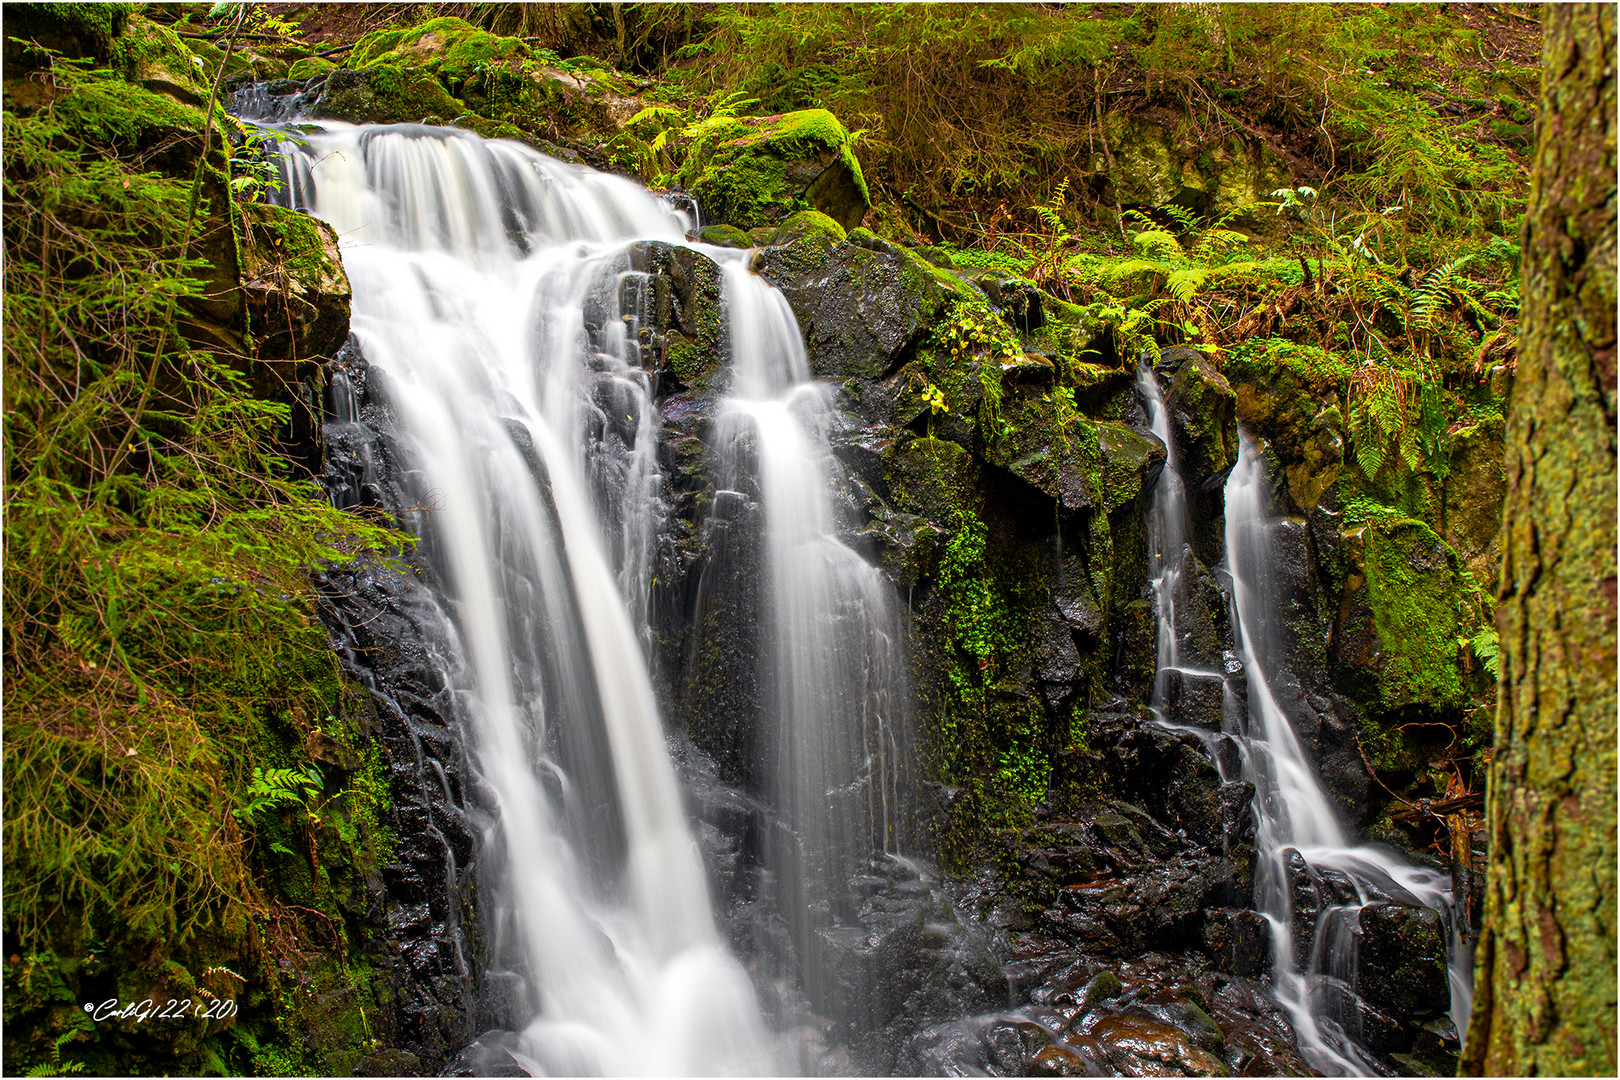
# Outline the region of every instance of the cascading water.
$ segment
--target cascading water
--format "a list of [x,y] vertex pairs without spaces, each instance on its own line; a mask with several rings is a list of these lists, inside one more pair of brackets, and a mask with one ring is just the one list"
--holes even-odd
[[[1389,1072],[1364,1046],[1354,997],[1360,912],[1375,902],[1427,908],[1437,911],[1446,930],[1452,1023],[1463,1034],[1471,1005],[1471,952],[1458,933],[1448,878],[1435,870],[1413,867],[1387,849],[1353,843],[1321,785],[1270,680],[1287,662],[1271,629],[1280,609],[1272,595],[1263,450],[1240,430],[1239,459],[1225,486],[1225,540],[1235,652],[1246,681],[1247,710],[1229,689],[1224,727],[1241,748],[1242,778],[1255,785],[1256,848],[1255,903],[1271,927],[1274,991],[1292,1020],[1300,1049],[1309,1064],[1327,1074],[1381,1074]],[[1177,690],[1192,681],[1222,674],[1182,665],[1178,607],[1185,598],[1186,502],[1167,411],[1152,368],[1144,364],[1137,378],[1154,433],[1166,445],[1168,457],[1154,492],[1148,518],[1151,575],[1159,622],[1158,666],[1152,704],[1155,719],[1169,727],[1193,732],[1212,746],[1212,733],[1177,722]],[[1294,884],[1301,877],[1324,882],[1333,902],[1323,904],[1307,934],[1295,935]]]
[[[1137,387],[1149,409],[1150,429],[1166,448],[1166,459],[1153,491],[1148,513],[1149,577],[1154,596],[1158,626],[1156,668],[1150,708],[1156,720],[1165,725],[1182,729],[1173,719],[1190,688],[1224,678],[1221,669],[1183,664],[1185,614],[1188,605],[1186,573],[1189,552],[1187,536],[1187,507],[1185,487],[1179,468],[1168,414],[1151,365],[1142,364],[1137,371]],[[1206,742],[1208,733],[1203,729],[1187,727]]]
[[906,724],[899,624],[892,610],[891,589],[878,570],[839,539],[839,516],[831,496],[841,473],[827,440],[836,417],[828,387],[812,382],[799,328],[785,298],[750,270],[741,252],[722,262],[732,383],[718,426],[719,479],[726,487],[756,487],[762,511],[761,550],[764,582],[760,625],[767,639],[761,653],[765,741],[763,768],[780,822],[766,842],[766,864],[776,877],[780,910],[790,923],[799,976],[814,1006],[824,1013],[848,1012],[830,997],[826,966],[819,957],[821,936],[836,924],[854,921],[846,883],[873,853],[899,853]]
[[353,290],[352,327],[392,412],[419,507],[398,507],[444,582],[447,668],[492,817],[481,847],[481,901],[500,1046],[535,1073],[773,1072],[752,986],[715,931],[700,855],[686,824],[643,651],[651,546],[661,516],[652,402],[625,296],[635,291],[626,248],[636,238],[681,242],[682,222],[652,195],[628,181],[557,162],[515,143],[485,141],[464,132],[414,126],[366,128],[326,122],[283,140],[287,201],[334,225]]
[[[1240,430],[1239,459],[1225,485],[1227,565],[1231,577],[1234,636],[1247,673],[1249,710],[1238,724],[1245,743],[1245,777],[1256,785],[1257,846],[1256,905],[1272,924],[1275,990],[1294,1020],[1301,1050],[1311,1064],[1326,1073],[1386,1071],[1359,1043],[1359,1021],[1344,988],[1355,986],[1355,927],[1360,910],[1380,901],[1434,909],[1446,929],[1452,1019],[1459,1035],[1465,1033],[1471,1004],[1471,955],[1459,938],[1448,876],[1433,870],[1414,867],[1385,848],[1353,843],[1319,782],[1267,677],[1286,662],[1272,631],[1279,607],[1270,595],[1265,466],[1261,448]],[[1350,886],[1348,893],[1322,908],[1306,956],[1296,946],[1291,880],[1300,868],[1319,878],[1331,875]]]

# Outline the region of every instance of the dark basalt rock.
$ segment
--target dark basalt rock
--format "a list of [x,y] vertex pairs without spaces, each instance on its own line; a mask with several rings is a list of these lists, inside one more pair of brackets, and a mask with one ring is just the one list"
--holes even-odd
[[[379,908],[376,936],[365,945],[370,961],[384,972],[392,996],[377,1024],[397,1039],[393,1057],[365,1060],[385,1074],[414,1061],[411,1070],[436,1071],[470,1039],[479,977],[475,836],[482,828],[473,821],[467,790],[469,778],[463,736],[432,643],[442,639],[442,615],[425,583],[432,573],[413,556],[399,565],[368,565],[316,577],[321,615],[346,674],[370,691],[379,740],[388,758],[396,857],[373,886]],[[389,438],[392,425],[358,345],[350,339],[335,361],[325,435],[327,487],[337,505],[393,509],[412,504],[392,469],[398,455]]]
[[882,377],[894,368],[942,316],[949,297],[946,290],[923,261],[900,250],[874,251],[820,232],[808,232],[781,246],[767,247],[755,256],[754,269],[782,291],[795,313],[806,342],[812,372],[819,377]]
[[1430,1020],[1444,1015],[1449,1007],[1449,992],[1446,969],[1444,935],[1438,914],[1427,908],[1378,903],[1362,908],[1359,919],[1361,939],[1356,991],[1369,1004],[1401,1019]]
[[1205,911],[1204,930],[1205,943],[1215,965],[1235,975],[1260,978],[1270,971],[1272,962],[1272,947],[1270,925],[1258,912],[1247,909],[1222,908]]
[[1179,353],[1175,375],[1165,396],[1165,406],[1171,422],[1172,436],[1176,443],[1178,469],[1189,488],[1198,488],[1221,480],[1237,459],[1236,396],[1227,382],[1204,354],[1189,350],[1164,350],[1168,353]]

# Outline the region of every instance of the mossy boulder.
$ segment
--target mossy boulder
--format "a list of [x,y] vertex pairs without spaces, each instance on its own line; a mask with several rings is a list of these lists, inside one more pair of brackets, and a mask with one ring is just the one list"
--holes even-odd
[[733,226],[721,224],[703,227],[699,232],[699,240],[704,243],[733,248],[745,249],[755,246],[752,237],[747,233]]
[[1480,618],[1456,552],[1425,523],[1409,519],[1368,523],[1345,531],[1346,576],[1331,653],[1340,683],[1357,699],[1387,710],[1417,705],[1439,708],[1461,708],[1470,697],[1469,675],[1462,653],[1464,644],[1478,629]]
[[316,76],[336,69],[338,65],[326,58],[317,56],[311,56],[298,59],[291,64],[286,77],[292,81],[305,82]]
[[595,139],[615,133],[642,107],[625,78],[611,71],[569,64],[569,71],[553,66],[549,54],[534,55],[523,39],[492,34],[459,18],[444,16],[407,28],[378,30],[361,38],[350,52],[345,71],[334,72],[316,108],[319,115],[365,122],[453,122],[491,138],[521,138],[541,145],[553,139]]
[[[241,248],[242,284],[254,333],[261,343],[261,355],[271,355],[291,366],[332,358],[348,337],[351,291],[338,251],[337,237],[330,225],[302,213],[264,204],[246,204],[239,208],[243,229]],[[298,378],[294,370],[277,372],[283,378]]]
[[1280,466],[1290,500],[1301,512],[1314,509],[1343,472],[1346,442],[1336,374],[1328,370],[1314,370],[1304,364],[1290,363],[1268,354],[1262,358],[1229,367],[1224,374],[1236,396],[1236,421],[1249,431],[1267,441]]
[[984,448],[985,459],[1030,484],[1067,511],[1098,510],[1106,514],[1135,501],[1162,467],[1166,453],[1157,441],[1143,436],[1121,424],[1062,412],[1051,395],[1028,395],[1004,404],[1005,421]]
[[89,80],[56,102],[57,112],[71,129],[88,141],[124,156],[144,156],[164,172],[183,174],[186,165],[194,165],[202,144],[203,110],[121,80]]
[[722,281],[719,266],[707,256],[690,248],[659,242],[641,242],[630,248],[630,270],[647,275],[647,295],[652,298],[648,365],[661,372],[660,394],[683,389],[717,389],[711,385],[723,369]]
[[463,106],[430,75],[420,70],[383,63],[376,63],[361,70],[336,70],[328,76],[312,109],[314,116],[358,123],[445,123],[463,113]]
[[133,15],[126,22],[123,33],[118,36],[111,48],[111,60],[121,71],[126,81],[192,106],[200,107],[206,104],[210,87],[208,78],[212,73],[174,31],[139,15]]
[[1495,582],[1499,576],[1502,511],[1506,488],[1504,441],[1504,423],[1501,417],[1493,416],[1455,433],[1442,492],[1441,532],[1479,582]]
[[510,65],[528,58],[530,50],[520,39],[492,34],[455,17],[437,17],[408,29],[386,29],[367,34],[356,42],[348,57],[348,65],[357,69],[380,63],[423,69],[451,81],[463,81],[492,64]]
[[833,114],[821,108],[773,116],[712,118],[689,129],[690,145],[677,178],[698,200],[706,219],[749,229],[773,225],[798,210],[819,209],[846,230],[856,227],[872,204],[850,134]]
[[769,241],[770,245],[785,245],[808,236],[820,236],[830,238],[835,244],[848,238],[845,228],[831,218],[817,210],[804,210],[793,215],[772,231]]
[[45,54],[27,47],[23,42],[34,42],[67,58],[106,61],[112,58],[115,41],[124,31],[126,24],[136,5],[129,3],[10,3],[5,8],[4,71],[9,93],[13,82],[47,65]]

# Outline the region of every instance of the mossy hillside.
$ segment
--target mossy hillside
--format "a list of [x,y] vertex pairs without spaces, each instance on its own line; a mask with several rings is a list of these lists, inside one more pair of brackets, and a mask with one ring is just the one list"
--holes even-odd
[[636,108],[630,84],[622,76],[589,63],[564,61],[546,50],[535,51],[518,38],[492,34],[455,17],[442,16],[409,27],[380,29],[359,38],[339,69],[331,73],[316,108],[320,114],[360,122],[425,122],[465,126],[487,137],[524,139],[550,150],[549,139],[572,141],[595,158],[605,153],[604,146]]
[[186,104],[201,107],[205,105],[210,87],[204,74],[208,67],[175,31],[140,15],[135,15],[128,20],[122,33],[117,36],[110,50],[110,60],[126,81],[174,98]]
[[107,3],[76,2],[72,3],[16,3],[7,5],[5,59],[7,80],[17,79],[38,68],[41,58],[20,46],[19,42],[35,42],[68,59],[104,62],[112,58],[115,44],[138,5],[119,2]]
[[[282,453],[288,406],[253,396],[238,365],[254,363],[243,325],[232,328],[223,354],[187,336],[220,269],[185,251],[201,114],[146,90],[56,63],[40,78],[43,106],[24,115],[7,102],[6,127],[6,589],[6,1053],[16,1067],[85,1068],[90,1072],[259,1071],[268,1066],[232,1054],[232,1030],[279,1045],[295,1071],[341,1071],[335,1043],[316,1048],[306,1007],[286,995],[291,982],[336,963],[359,992],[373,975],[346,956],[365,934],[368,884],[381,865],[389,809],[374,762],[354,776],[344,762],[360,762],[367,708],[349,697],[311,605],[308,569],[396,545],[395,535],[334,511],[317,490],[291,476]],[[241,1013],[217,1023],[96,1021],[82,1010],[84,1000],[203,999],[235,999]],[[311,780],[296,809],[248,812],[254,769],[295,769]],[[235,235],[225,174],[207,168],[191,238]],[[296,900],[276,885],[280,846],[310,873]]]

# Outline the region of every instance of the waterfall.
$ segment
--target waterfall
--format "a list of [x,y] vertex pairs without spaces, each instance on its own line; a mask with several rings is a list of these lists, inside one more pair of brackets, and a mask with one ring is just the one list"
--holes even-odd
[[[1471,951],[1460,940],[1448,875],[1411,865],[1386,848],[1354,844],[1319,781],[1267,676],[1286,663],[1273,630],[1279,608],[1271,594],[1266,475],[1262,449],[1240,428],[1239,459],[1225,487],[1227,568],[1231,578],[1234,637],[1247,674],[1249,712],[1236,725],[1245,747],[1245,778],[1256,784],[1257,852],[1255,901],[1272,926],[1275,992],[1293,1019],[1301,1051],[1312,1065],[1325,1073],[1373,1073],[1386,1071],[1359,1043],[1359,1021],[1344,989],[1356,985],[1354,925],[1361,908],[1381,900],[1438,911],[1446,931],[1451,1017],[1460,1035],[1465,1033],[1471,1004]],[[1307,950],[1297,948],[1292,881],[1301,873],[1339,885],[1333,903],[1323,905]]]
[[899,625],[892,607],[892,590],[877,569],[839,539],[840,518],[832,496],[843,476],[829,445],[830,428],[838,421],[829,388],[812,381],[797,322],[784,296],[748,269],[747,253],[735,253],[722,263],[732,385],[718,425],[719,483],[756,489],[761,508],[762,602],[763,773],[779,823],[766,841],[766,864],[777,883],[780,910],[790,925],[796,957],[788,959],[818,1012],[858,1023],[847,1002],[834,1002],[826,964],[821,961],[822,935],[855,915],[846,884],[873,853],[898,854],[902,836],[900,798],[905,750],[905,697]]
[[[1354,997],[1360,912],[1369,903],[1386,902],[1435,909],[1446,930],[1451,1017],[1460,1035],[1465,1031],[1471,1000],[1471,951],[1461,940],[1447,877],[1436,871],[1412,866],[1387,849],[1354,843],[1319,780],[1269,679],[1288,662],[1273,632],[1281,610],[1272,595],[1264,462],[1260,446],[1240,430],[1239,460],[1225,486],[1225,540],[1236,663],[1226,667],[1246,677],[1247,710],[1229,689],[1224,727],[1241,749],[1242,779],[1255,784],[1256,849],[1255,906],[1270,924],[1273,949],[1273,990],[1291,1018],[1302,1054],[1313,1067],[1328,1075],[1384,1073],[1388,1071],[1364,1046]],[[1192,733],[1213,749],[1214,733],[1178,721],[1177,697],[1186,681],[1223,675],[1182,663],[1181,620],[1188,557],[1186,501],[1167,409],[1150,365],[1141,366],[1137,386],[1147,406],[1152,431],[1166,446],[1167,459],[1152,496],[1147,522],[1151,584],[1158,615],[1157,669],[1151,706],[1157,724]],[[1326,883],[1331,902],[1323,904],[1307,934],[1295,935],[1294,884],[1302,877]]]
[[1138,367],[1136,386],[1148,407],[1151,432],[1165,445],[1166,459],[1152,493],[1147,522],[1149,577],[1157,618],[1157,655],[1150,709],[1157,722],[1168,727],[1191,732],[1207,743],[1209,733],[1201,728],[1178,724],[1173,717],[1189,683],[1223,679],[1224,671],[1183,664],[1184,613],[1188,612],[1186,569],[1190,553],[1186,531],[1187,507],[1185,486],[1181,476],[1168,414],[1151,365],[1146,363]]
[[362,127],[326,122],[282,134],[286,202],[333,225],[353,291],[351,326],[394,421],[406,461],[396,463],[418,505],[396,508],[440,580],[447,671],[490,818],[480,846],[480,905],[488,957],[486,988],[504,1051],[531,1073],[749,1073],[774,1071],[752,985],[717,934],[700,853],[688,828],[644,653],[652,547],[662,523],[654,406],[635,331],[637,283],[626,248],[638,238],[681,243],[684,222],[637,184],[551,159],[521,145],[422,126]]

